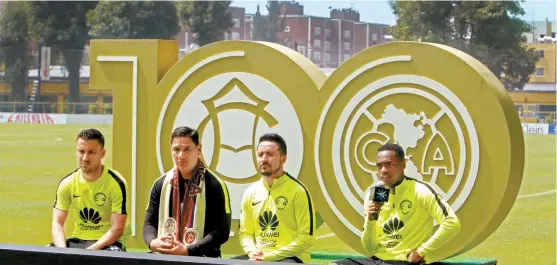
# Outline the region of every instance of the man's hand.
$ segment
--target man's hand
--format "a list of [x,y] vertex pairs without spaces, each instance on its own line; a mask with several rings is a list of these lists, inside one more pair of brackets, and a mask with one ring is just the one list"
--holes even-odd
[[51,234],[53,242],[53,244],[57,247],[66,248],[66,237],[64,231],[64,225],[69,212],[65,211],[64,211],[54,208],[53,211],[52,229]]
[[422,260],[424,258],[420,256],[416,250],[414,251],[408,255],[408,261],[411,263],[416,263]]
[[111,215],[111,226],[109,230],[100,238],[92,245],[86,249],[91,249],[102,250],[108,247],[120,239],[123,234],[127,215],[125,214],[119,214],[113,212]]
[[[175,239],[173,235],[169,235],[169,236],[163,238],[163,242],[170,245],[170,247],[161,247],[158,252],[166,254],[177,255],[183,255],[187,256],[188,254],[187,245]],[[153,240],[154,241],[158,239]]]
[[382,205],[378,202],[372,202],[367,208],[368,219],[372,220],[369,218],[374,215],[378,215]]
[[151,241],[149,246],[152,251],[157,252],[161,252],[162,249],[164,249],[168,250],[174,247],[173,242],[173,237],[169,235],[168,236],[162,237],[157,238]]
[[258,249],[255,251],[251,251],[253,252],[248,253],[248,256],[250,260],[263,261],[264,261],[264,255],[262,251]]

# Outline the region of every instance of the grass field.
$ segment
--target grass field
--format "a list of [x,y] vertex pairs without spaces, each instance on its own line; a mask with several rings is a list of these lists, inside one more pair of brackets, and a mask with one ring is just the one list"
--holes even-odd
[[[91,127],[83,125],[50,125],[0,124],[0,243],[43,245],[50,242],[50,230],[51,214],[55,190],[60,179],[76,167],[75,154],[75,136],[79,130]],[[556,136],[526,136],[526,168],[519,196],[506,220],[502,224],[489,238],[472,250],[462,255],[462,257],[496,258],[501,265],[544,264],[556,264]],[[344,244],[334,235],[317,240],[312,250],[316,252],[343,253],[354,253],[354,251]],[[111,133],[112,125],[94,126],[101,130],[107,139],[107,150],[106,164],[111,166],[112,156],[111,150],[112,142]],[[317,230],[317,237],[331,234],[330,229],[325,224]],[[331,260],[313,260],[312,263],[327,263]]]

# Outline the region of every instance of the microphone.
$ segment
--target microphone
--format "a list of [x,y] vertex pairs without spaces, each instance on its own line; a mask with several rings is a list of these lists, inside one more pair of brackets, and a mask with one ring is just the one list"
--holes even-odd
[[[381,204],[382,205],[389,200],[389,189],[384,185],[386,184],[382,181],[378,181],[375,185],[373,185],[370,189],[368,200],[369,201],[377,202]],[[368,220],[372,221],[377,220],[378,220],[378,214],[371,214],[369,215],[368,216]]]

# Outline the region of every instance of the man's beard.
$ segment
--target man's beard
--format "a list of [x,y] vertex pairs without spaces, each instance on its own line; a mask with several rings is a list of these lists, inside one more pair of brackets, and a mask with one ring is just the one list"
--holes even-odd
[[266,177],[270,177],[274,174],[280,170],[280,167],[278,168],[275,170],[274,171],[271,167],[271,170],[264,172],[260,170],[261,175]]
[[80,164],[80,168],[82,172],[87,173],[91,173],[93,170],[94,169],[91,163],[87,163],[89,164],[81,165]]

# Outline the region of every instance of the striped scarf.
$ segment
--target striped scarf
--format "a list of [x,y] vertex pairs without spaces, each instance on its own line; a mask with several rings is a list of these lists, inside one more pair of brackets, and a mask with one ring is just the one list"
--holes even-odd
[[[159,212],[159,230],[158,229],[159,236],[164,235],[173,234],[177,240],[188,245],[195,243],[203,237],[205,213],[205,189],[203,189],[206,169],[204,164],[200,161],[197,167],[196,174],[190,179],[186,185],[182,205],[180,202],[180,190],[185,188],[179,185],[179,179],[180,177],[179,170],[175,168],[167,173],[165,179],[161,195],[161,200]],[[170,202],[172,206],[172,212],[168,212]],[[169,197],[172,192],[172,198]],[[164,217],[163,223],[161,221]]]

